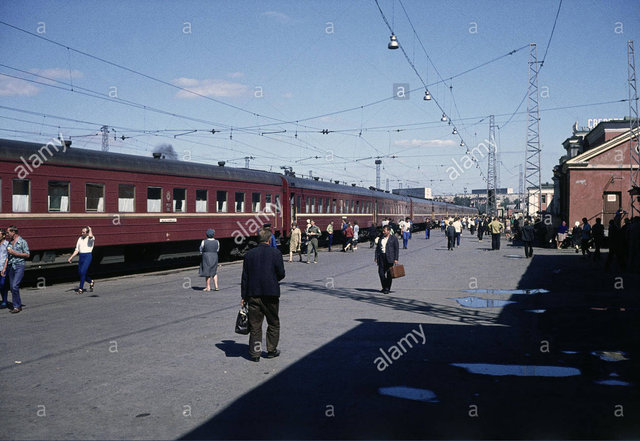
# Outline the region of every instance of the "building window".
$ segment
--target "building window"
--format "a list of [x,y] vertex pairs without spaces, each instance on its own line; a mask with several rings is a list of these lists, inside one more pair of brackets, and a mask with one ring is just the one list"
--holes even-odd
[[216,196],[217,196],[216,200],[217,206],[217,212],[227,212],[227,192],[225,191],[217,191]]
[[24,180],[14,179],[13,182],[12,205],[12,212],[30,212],[30,180]]
[[252,212],[260,212],[261,208],[261,193],[252,193]]
[[204,213],[208,212],[208,190],[204,189],[196,189],[196,213]]
[[272,212],[272,195],[268,193],[265,196],[265,212]]
[[541,196],[541,202],[542,204],[546,204],[546,196],[547,195],[543,194]]
[[104,184],[85,184],[85,210],[88,212],[104,212]]
[[69,212],[69,182],[59,181],[49,181],[48,186],[48,210],[51,212]]
[[135,185],[119,184],[118,195],[118,212],[135,212]]
[[245,206],[245,194],[241,192],[236,192],[235,195],[235,211],[238,212],[244,212]]
[[147,212],[162,212],[162,188],[158,187],[148,187],[147,192]]
[[186,212],[186,189],[180,188],[173,188],[173,212]]

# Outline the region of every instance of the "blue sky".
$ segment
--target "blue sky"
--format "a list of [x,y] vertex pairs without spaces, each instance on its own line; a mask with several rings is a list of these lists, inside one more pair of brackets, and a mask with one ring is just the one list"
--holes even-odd
[[[452,126],[440,121],[442,113],[434,101],[424,101],[422,83],[401,52],[387,50],[390,34],[374,0],[340,1],[6,1],[0,3],[0,20],[61,44],[57,45],[0,24],[0,50],[0,137],[45,142],[61,131],[77,148],[101,149],[100,125],[111,126],[110,151],[148,156],[157,145],[169,142],[183,160],[214,163],[223,159],[233,166],[244,166],[244,156],[253,156],[250,167],[276,171],[288,165],[298,173],[367,186],[375,185],[375,156],[383,160],[382,187],[388,177],[391,187],[429,186],[437,195],[487,187],[480,172],[472,167],[451,180],[450,167],[467,153],[459,138],[472,147],[489,137],[489,115],[496,114],[498,149],[500,153],[500,186],[518,188],[518,174],[526,142],[526,100],[510,120],[528,89],[528,43],[537,42],[539,60],[543,59],[560,1],[457,1],[379,0],[380,7],[429,91],[453,121],[461,136],[452,135]],[[564,152],[561,145],[575,122],[585,127],[590,119],[628,116],[628,103],[596,104],[627,99],[627,40],[634,40],[640,47],[640,10],[638,1],[564,0],[540,78],[542,181],[550,181],[553,167]],[[81,54],[76,49],[184,89],[175,88]],[[394,84],[404,84],[415,90],[406,100],[394,99]],[[521,50],[449,81],[453,76],[516,50]],[[420,41],[446,84],[435,84],[441,79],[425,56]],[[415,37],[402,6],[407,12],[420,40]],[[486,159],[479,162],[486,177]],[[86,96],[99,93],[110,100]],[[46,83],[36,84],[6,75]]]

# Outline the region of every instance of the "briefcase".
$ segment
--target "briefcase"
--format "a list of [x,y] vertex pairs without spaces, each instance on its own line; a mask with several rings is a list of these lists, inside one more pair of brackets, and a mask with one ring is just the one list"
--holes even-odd
[[392,266],[389,270],[390,276],[395,279],[395,278],[404,277],[405,273],[404,266],[400,264]]
[[249,327],[248,316],[248,310],[246,306],[243,306],[239,311],[236,319],[235,332],[242,335],[246,335],[250,333]]

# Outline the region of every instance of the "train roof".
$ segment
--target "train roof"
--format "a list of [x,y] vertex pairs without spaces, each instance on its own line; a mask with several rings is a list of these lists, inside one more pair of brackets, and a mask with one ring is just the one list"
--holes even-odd
[[342,185],[331,182],[321,181],[312,179],[308,179],[290,176],[286,176],[285,178],[288,182],[290,187],[314,190],[333,192],[372,197],[377,197],[395,200],[406,201],[410,201],[409,197],[397,195],[380,191],[368,189],[363,187]]
[[46,163],[63,166],[154,174],[184,176],[260,183],[263,184],[282,185],[282,175],[264,171],[196,163],[195,162],[166,159],[157,159],[150,157],[99,151],[69,147],[65,151],[56,143],[57,152],[51,145],[46,152],[42,150],[45,144],[3,139],[0,139],[0,158],[19,161],[23,158],[29,163],[29,157],[34,154],[44,158]]

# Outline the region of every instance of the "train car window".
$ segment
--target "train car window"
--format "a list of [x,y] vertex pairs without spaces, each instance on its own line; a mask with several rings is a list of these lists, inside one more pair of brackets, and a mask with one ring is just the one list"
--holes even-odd
[[332,212],[333,214],[337,213],[337,201],[338,200],[334,199],[332,201]]
[[356,201],[356,213],[362,213],[360,202],[361,201]]
[[319,198],[318,201],[318,213],[323,213],[323,210],[324,198]]
[[69,212],[69,182],[65,181],[49,181],[48,186],[48,210],[51,212]]
[[310,198],[308,196],[306,197],[305,198],[305,211],[306,213],[310,213],[310,205],[309,207],[310,202]]
[[225,191],[217,191],[216,195],[217,197],[217,212],[227,212],[227,192]]
[[261,193],[252,193],[252,212],[260,212],[261,208]]
[[296,208],[298,213],[301,212],[301,197],[299,194],[297,197]]
[[147,212],[162,212],[162,187],[147,187]]
[[173,188],[173,212],[186,212],[186,189],[180,188]]
[[119,184],[118,193],[118,212],[135,212],[135,186],[126,184]]
[[272,194],[267,193],[265,196],[265,207],[264,211],[267,212],[272,212]]
[[95,184],[87,183],[85,186],[85,210],[88,212],[104,212],[104,184]]
[[245,194],[242,192],[236,192],[235,195],[235,211],[238,212],[244,212],[245,208]]
[[12,212],[30,212],[30,180],[13,179],[12,206]]
[[204,189],[196,189],[196,213],[204,213],[208,212],[208,190]]
[[311,200],[311,204],[310,202],[311,208],[311,213],[315,213],[316,201],[315,197],[312,197]]
[[281,195],[277,194],[275,196],[275,202],[276,212],[279,213],[281,212],[280,196]]

